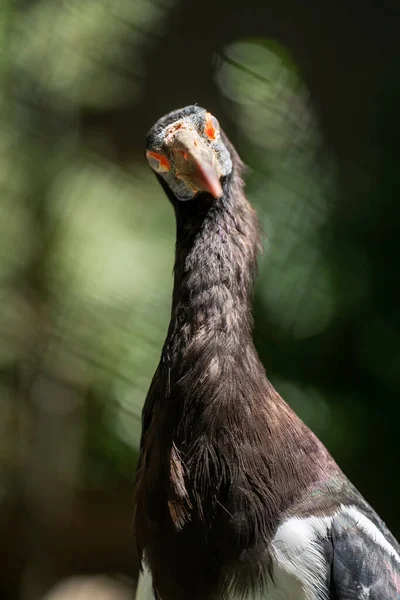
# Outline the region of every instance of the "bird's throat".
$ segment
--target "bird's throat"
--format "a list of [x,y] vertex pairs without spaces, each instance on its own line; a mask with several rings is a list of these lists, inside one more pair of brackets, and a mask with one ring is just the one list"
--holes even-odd
[[[242,190],[237,188],[233,197],[227,196],[207,203],[202,199],[185,204],[177,214],[177,235],[174,290],[170,329],[169,333],[170,341],[178,343],[180,363],[187,350],[190,359],[199,358],[199,353],[204,352],[210,356],[213,347],[218,353],[218,347],[232,355],[249,347],[253,348],[252,335],[252,301],[257,254],[260,246],[259,222],[255,213],[243,195]],[[202,202],[202,210],[193,205]]]

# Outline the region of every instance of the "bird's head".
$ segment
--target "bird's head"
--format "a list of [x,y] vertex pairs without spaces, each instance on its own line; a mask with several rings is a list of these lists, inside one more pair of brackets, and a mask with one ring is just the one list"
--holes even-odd
[[165,182],[175,197],[180,201],[187,201],[192,199],[200,192],[207,192],[215,198],[219,198],[223,195],[222,182],[225,177],[229,176],[232,170],[232,158],[224,142],[217,119],[204,109],[198,106],[189,106],[169,113],[157,121],[147,135],[146,156],[150,166]]

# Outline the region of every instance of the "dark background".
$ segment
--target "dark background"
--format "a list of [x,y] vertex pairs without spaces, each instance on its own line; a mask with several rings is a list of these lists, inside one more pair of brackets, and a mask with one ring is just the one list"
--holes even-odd
[[[76,598],[92,598],[125,598],[132,595],[137,569],[132,533],[133,482],[140,429],[140,411],[167,329],[171,294],[174,235],[174,215],[143,158],[145,133],[157,118],[175,108],[198,102],[215,114],[247,163],[247,191],[262,220],[265,236],[255,303],[256,343],[271,380],[297,412],[323,440],[346,473],[385,520],[395,535],[400,536],[398,501],[400,352],[399,285],[399,194],[400,10],[395,2],[257,0],[156,0],[4,0],[0,12],[0,227],[0,598],[30,600],[42,598]],[[53,586],[72,574],[82,578],[58,592]],[[90,575],[106,575],[110,578],[81,579]]]

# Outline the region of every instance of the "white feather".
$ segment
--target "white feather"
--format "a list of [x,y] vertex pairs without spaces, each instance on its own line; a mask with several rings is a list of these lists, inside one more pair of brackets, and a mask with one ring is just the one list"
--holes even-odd
[[144,568],[144,572],[140,573],[137,587],[136,592],[136,597],[135,595],[136,600],[155,600],[155,597],[153,591],[152,578],[150,572],[147,568]]
[[371,520],[354,506],[347,506],[341,505],[341,511],[351,517],[362,531],[373,540],[373,542],[377,544],[387,551],[396,561],[400,563],[400,557],[397,552]]
[[282,524],[278,529],[272,543],[273,553],[273,561],[274,583],[270,585],[260,597],[260,600],[314,600],[325,597],[325,583],[328,567],[322,552],[322,547],[319,540],[326,536],[331,525],[333,517],[327,517],[291,518]]

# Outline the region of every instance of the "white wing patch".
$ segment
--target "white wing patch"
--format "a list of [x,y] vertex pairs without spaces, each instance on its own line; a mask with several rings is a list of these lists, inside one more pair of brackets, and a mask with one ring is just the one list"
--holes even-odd
[[282,524],[278,529],[272,543],[273,551],[274,574],[275,586],[271,587],[264,596],[265,600],[313,600],[326,597],[326,581],[328,566],[324,557],[320,539],[326,537],[332,522],[333,516],[325,517],[292,518]]
[[342,505],[340,511],[352,518],[358,526],[366,535],[372,539],[372,541],[380,546],[388,552],[396,561],[400,563],[400,557],[397,552],[372,521],[355,507],[353,506],[346,506]]
[[135,596],[136,600],[156,600],[154,595],[153,590],[152,578],[149,570],[145,567],[143,573],[140,573],[137,587]]
[[[328,591],[326,587],[326,581],[328,566],[324,557],[320,539],[327,536],[334,516],[325,517],[291,518],[281,524],[276,533],[272,542],[273,574],[273,580],[268,583],[265,589],[261,589],[256,595],[247,595],[245,600],[313,600],[328,599]],[[237,596],[232,596],[229,600],[239,600]]]

